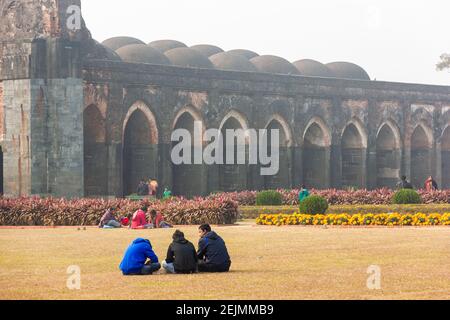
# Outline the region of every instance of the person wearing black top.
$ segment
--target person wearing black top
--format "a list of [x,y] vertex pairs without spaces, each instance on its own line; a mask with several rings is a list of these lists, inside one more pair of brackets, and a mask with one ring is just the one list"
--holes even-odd
[[197,272],[197,256],[194,245],[186,239],[184,233],[178,230],[173,234],[173,241],[168,248],[167,257],[163,264],[163,268],[169,273],[185,274],[189,274]]

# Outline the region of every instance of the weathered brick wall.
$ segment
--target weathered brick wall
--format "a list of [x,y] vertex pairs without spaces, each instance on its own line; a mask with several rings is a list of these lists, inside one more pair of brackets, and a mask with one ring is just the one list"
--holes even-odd
[[[445,182],[445,168],[449,161],[442,150],[442,165],[438,164],[436,155],[430,158],[430,166],[421,170],[417,164],[411,171],[411,162],[416,163],[416,157],[411,145],[411,135],[416,126],[422,122],[429,126],[437,137],[441,135],[444,127],[450,120],[443,120],[441,124],[433,114],[440,111],[442,105],[450,104],[450,89],[445,87],[324,79],[213,71],[94,61],[85,64],[84,77],[88,87],[108,86],[108,95],[98,100],[107,110],[108,145],[111,151],[109,164],[111,181],[108,185],[109,195],[121,195],[124,191],[122,177],[128,174],[127,168],[123,168],[121,147],[124,116],[136,101],[143,101],[156,120],[159,139],[157,164],[152,164],[162,186],[174,187],[177,192],[189,195],[221,190],[260,189],[279,186],[286,187],[297,186],[305,182],[311,187],[329,187],[357,186],[373,188],[379,186],[395,186],[399,175],[414,173],[418,182],[425,173],[435,175]],[[260,177],[258,166],[187,166],[175,169],[170,163],[170,135],[180,112],[188,106],[192,107],[197,112],[207,128],[220,128],[229,114],[234,113],[230,127],[242,127],[243,123],[251,128],[263,129],[276,114],[291,132],[292,144],[281,157],[282,169],[278,176],[270,178]],[[310,145],[304,145],[306,131],[315,118],[327,132]],[[356,145],[342,143],[345,129],[352,122],[361,125],[356,129],[361,141]],[[384,145],[380,130],[387,122],[393,127],[384,139],[396,141],[397,145],[393,149]],[[438,154],[439,150],[433,145],[430,153]],[[431,111],[421,105],[432,105]]]
[[3,141],[5,132],[4,120],[5,122],[4,113],[4,95],[3,84],[1,80],[0,83],[0,141]]

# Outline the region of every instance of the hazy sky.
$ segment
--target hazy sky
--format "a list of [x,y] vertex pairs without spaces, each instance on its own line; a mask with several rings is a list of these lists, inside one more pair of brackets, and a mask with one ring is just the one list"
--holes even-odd
[[450,85],[450,72],[436,72],[435,66],[441,54],[450,51],[449,33],[450,29],[450,1],[446,0],[312,0],[308,1],[298,0],[160,0],[140,0],[114,1],[108,0],[82,1],[84,18],[95,39],[102,41],[110,37],[124,35],[136,37],[146,42],[163,39],[174,39],[184,42],[189,46],[197,44],[214,44],[225,50],[240,48],[250,49],[259,53],[278,55],[292,61],[309,58],[326,63],[334,61],[349,61],[361,65],[371,77],[380,80]]

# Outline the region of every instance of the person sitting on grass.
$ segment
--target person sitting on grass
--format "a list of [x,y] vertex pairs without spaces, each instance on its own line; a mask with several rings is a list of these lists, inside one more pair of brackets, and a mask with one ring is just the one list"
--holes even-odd
[[221,237],[211,230],[210,224],[204,224],[199,227],[199,234],[200,238],[199,243],[199,247],[197,252],[197,256],[199,260],[198,267],[199,272],[229,272],[231,264],[231,260],[225,243]]
[[177,229],[173,235],[173,243],[169,246],[166,259],[163,263],[163,267],[167,273],[175,274],[191,274],[197,272],[198,262],[196,251],[194,245],[186,239],[184,233]]
[[309,190],[307,189],[305,185],[302,185],[301,192],[300,190],[299,197],[299,201],[300,203],[304,201],[304,200],[310,196]]
[[161,268],[158,258],[154,252],[150,241],[146,239],[138,238],[130,245],[126,251],[123,259],[119,267],[123,274],[124,275],[150,275],[157,271]]
[[164,221],[164,219],[163,215],[159,212],[159,213],[155,210],[151,210],[150,214],[151,222],[154,228],[172,228],[174,227],[170,224]]
[[131,215],[125,215],[127,216],[123,216],[121,219],[120,223],[121,223],[123,227],[129,227],[131,218]]
[[148,210],[148,207],[144,206],[141,209],[135,212],[132,218],[131,229],[149,229],[153,228],[153,225],[148,223],[147,221],[146,214]]
[[99,228],[106,228],[104,229],[111,228],[121,228],[122,226],[122,224],[116,219],[114,214],[115,210],[115,208],[109,208],[102,217],[99,224]]

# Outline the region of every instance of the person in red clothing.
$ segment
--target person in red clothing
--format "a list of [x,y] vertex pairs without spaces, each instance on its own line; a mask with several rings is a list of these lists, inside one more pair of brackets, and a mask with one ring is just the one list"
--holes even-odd
[[150,214],[151,222],[155,229],[156,228],[173,228],[173,226],[168,223],[164,221],[164,219],[163,215],[155,210],[151,210]]
[[135,212],[132,218],[131,229],[149,229],[153,228],[153,225],[148,223],[147,221],[146,214],[148,210],[149,209],[145,206],[139,210]]

